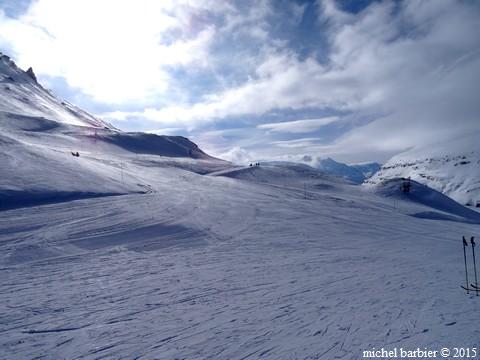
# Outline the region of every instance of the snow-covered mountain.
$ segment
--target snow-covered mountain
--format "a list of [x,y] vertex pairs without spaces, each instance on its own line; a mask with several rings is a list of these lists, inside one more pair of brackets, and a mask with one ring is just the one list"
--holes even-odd
[[[478,342],[478,301],[473,290],[468,294],[458,286],[466,283],[461,238],[479,233],[480,214],[415,181],[408,195],[401,192],[402,179],[391,179],[366,188],[306,165],[283,162],[261,162],[259,166],[237,167],[209,156],[186,138],[122,132],[100,120],[56,99],[37,84],[33,71],[23,72],[3,57],[0,79],[0,359],[129,359],[133,358],[160,359],[360,359],[364,350],[402,348],[406,349],[469,346]],[[452,168],[468,168],[469,164],[460,164]]]
[[31,118],[46,118],[64,124],[101,128],[114,129],[111,125],[99,119],[71,104],[64,100],[59,100],[49,91],[43,88],[38,82],[32,68],[25,71],[17,67],[13,60],[6,55],[0,53],[0,111],[3,113],[8,113],[27,116]]
[[395,156],[391,159],[372,177],[364,182],[368,184],[377,184],[383,180],[403,177],[415,180],[447,195],[461,203],[471,206],[480,206],[480,132],[456,139],[451,141],[415,148]]
[[178,136],[162,136],[151,134],[122,132],[109,124],[66,102],[58,99],[39,84],[31,68],[26,72],[18,68],[8,56],[0,55],[0,208],[42,201],[142,192],[147,191],[148,187],[140,176],[146,167],[167,166],[182,168],[201,173],[222,169],[229,166],[227,162],[215,159],[206,154],[195,144],[186,138]]
[[330,158],[323,159],[319,158],[316,161],[314,166],[318,169],[326,173],[333,175],[339,176],[358,184],[362,183],[366,179],[370,177],[377,171],[380,169],[380,164],[376,163],[366,163],[360,164],[348,165],[344,163],[338,162]]

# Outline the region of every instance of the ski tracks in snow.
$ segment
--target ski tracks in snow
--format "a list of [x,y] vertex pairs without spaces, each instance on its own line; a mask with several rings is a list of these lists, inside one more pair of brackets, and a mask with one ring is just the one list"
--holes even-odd
[[[406,224],[404,216],[371,206],[352,195],[343,195],[350,206],[337,207],[338,201],[318,193],[315,200],[301,200],[301,194],[282,188],[240,184],[234,180],[218,179],[220,188],[202,187],[187,184],[180,191],[167,193],[156,187],[156,193],[105,199],[93,199],[4,212],[0,226],[10,230],[0,235],[2,302],[0,306],[1,358],[137,358],[254,359],[258,358],[359,359],[362,351],[375,347],[402,346],[406,348],[472,345],[478,337],[478,302],[459,291],[455,252],[459,246],[452,240],[459,231],[475,231],[472,225],[412,219]],[[366,226],[372,218],[378,219],[378,224]],[[17,230],[10,225],[15,220]]]

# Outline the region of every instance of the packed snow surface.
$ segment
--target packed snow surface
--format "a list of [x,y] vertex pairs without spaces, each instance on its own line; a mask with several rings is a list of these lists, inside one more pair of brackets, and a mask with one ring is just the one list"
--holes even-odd
[[[1,322],[0,358],[73,358],[242,359],[246,358],[287,359],[360,359],[363,351],[375,347],[432,348],[476,345],[480,335],[479,299],[459,288],[464,280],[461,235],[478,235],[480,228],[477,221],[463,212],[463,207],[441,207],[446,198],[436,199],[431,207],[427,201],[405,198],[394,185],[384,195],[381,190],[371,192],[327,179],[307,177],[296,184],[290,177],[283,187],[278,177],[258,182],[222,176],[201,175],[173,167],[156,167],[144,171],[143,180],[150,185],[151,193],[89,199],[2,211],[0,220]],[[309,181],[306,200],[303,183]]]

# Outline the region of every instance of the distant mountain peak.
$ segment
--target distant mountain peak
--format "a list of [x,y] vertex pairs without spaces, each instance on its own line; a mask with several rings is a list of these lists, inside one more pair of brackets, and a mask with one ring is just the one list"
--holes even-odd
[[59,123],[80,126],[115,129],[112,125],[65,101],[57,98],[53,93],[47,90],[37,81],[37,77],[32,67],[24,71],[18,67],[10,57],[0,52],[0,112],[10,113],[32,117],[42,117]]
[[26,72],[27,75],[31,78],[37,83],[37,79],[32,67],[29,67],[27,71]]
[[339,162],[329,157],[325,158],[317,158],[316,162],[314,166],[315,167],[329,174],[339,176],[358,184],[362,183],[366,179],[373,175],[377,171],[380,169],[380,164],[376,163],[368,163],[356,165],[351,165]]

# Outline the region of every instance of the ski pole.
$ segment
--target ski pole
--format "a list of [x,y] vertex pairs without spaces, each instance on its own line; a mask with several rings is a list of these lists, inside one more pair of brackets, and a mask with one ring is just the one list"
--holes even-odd
[[466,282],[466,286],[467,294],[469,294],[469,290],[468,275],[467,263],[466,252],[466,248],[468,245],[468,244],[464,236],[463,237],[463,243],[464,261],[465,266]]
[[471,240],[472,250],[474,266],[475,281],[476,295],[479,296],[479,292],[477,278],[476,264],[475,253],[475,245],[474,238],[472,235]]

